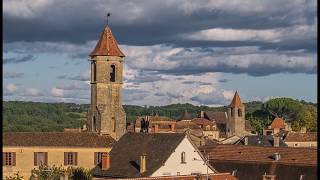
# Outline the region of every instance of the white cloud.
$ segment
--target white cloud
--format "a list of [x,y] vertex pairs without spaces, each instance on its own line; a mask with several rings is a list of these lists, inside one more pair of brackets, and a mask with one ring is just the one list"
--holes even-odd
[[63,97],[64,93],[64,90],[63,89],[59,89],[54,87],[55,88],[52,88],[50,92],[52,96],[57,97]]
[[24,92],[24,95],[27,96],[42,96],[43,95],[43,91],[42,93],[38,88],[26,88]]
[[316,28],[317,22],[311,25],[298,25],[290,27],[283,28],[267,29],[258,29],[260,30],[252,29],[239,29],[219,28],[215,28],[203,30],[188,34],[184,35],[181,35],[181,37],[193,40],[216,41],[252,41],[273,42],[273,43],[277,42],[293,40],[304,39],[309,38],[316,37]]
[[4,90],[9,93],[13,93],[13,92],[17,91],[18,88],[17,85],[13,84],[14,83],[10,83],[6,85],[5,84]]

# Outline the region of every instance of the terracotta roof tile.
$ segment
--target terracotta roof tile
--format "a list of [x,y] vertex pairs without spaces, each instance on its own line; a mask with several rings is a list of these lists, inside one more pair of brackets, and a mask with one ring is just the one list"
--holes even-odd
[[[185,138],[185,134],[181,133],[157,133],[153,134],[139,133],[125,133],[119,140],[112,148],[110,155],[110,168],[107,170],[101,170],[101,163],[95,167],[92,171],[93,176],[100,177],[128,178],[141,177],[147,177],[154,173],[158,169],[163,165],[182,140]],[[147,156],[147,171],[141,174],[139,170],[139,162],[140,156],[145,153]]]
[[110,136],[102,136],[95,133],[83,132],[12,132],[8,133],[3,133],[3,145],[6,146],[53,146],[74,147],[111,147],[116,141]]
[[212,121],[214,121],[219,124],[225,124],[227,119],[227,117],[226,112],[215,112],[208,111],[204,112],[206,118],[207,118]]
[[106,26],[103,31],[99,40],[95,48],[91,53],[90,55],[91,57],[96,56],[112,56],[125,57],[125,56],[121,51],[118,46],[116,41],[112,34],[112,33],[109,27],[107,26]]
[[[124,180],[193,180],[197,179],[198,175],[179,175],[181,176],[175,175],[177,176],[167,176],[151,177],[147,177],[129,178],[119,178],[117,179]],[[217,173],[213,174],[208,174],[208,177],[212,180],[238,180],[237,178],[233,176],[229,173]],[[204,179],[205,179],[207,175],[205,174],[203,174],[199,176],[203,177],[201,178]],[[112,178],[101,178],[101,180],[112,180]]]
[[277,128],[281,129],[279,128],[285,128],[285,122],[282,118],[278,118],[278,117],[274,119],[270,126],[271,126],[272,129]]
[[191,120],[192,118],[191,114],[189,113],[185,110],[182,114],[180,118],[178,119],[181,120]]
[[237,91],[236,91],[232,101],[230,105],[228,106],[231,107],[238,107],[236,108],[243,107],[244,106],[241,101],[240,97]]
[[217,144],[219,145],[204,146],[199,149],[206,155],[208,154],[210,160],[221,160],[251,162],[272,162],[276,161],[273,158],[274,153],[279,153],[281,157],[278,163],[287,164],[296,164],[313,165],[317,164],[317,148],[302,148],[280,147],[263,147],[253,146],[231,145],[227,145]]
[[285,142],[304,142],[317,141],[317,134],[316,132],[300,133],[289,132],[286,137],[285,140]]

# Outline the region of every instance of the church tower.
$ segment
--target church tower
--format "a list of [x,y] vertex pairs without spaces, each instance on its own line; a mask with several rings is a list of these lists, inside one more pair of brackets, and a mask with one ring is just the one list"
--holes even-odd
[[107,134],[117,140],[126,132],[126,115],[122,105],[122,87],[124,55],[119,48],[115,39],[112,34],[110,28],[106,25],[95,48],[90,54],[91,68],[91,105],[88,114],[87,125],[88,131],[98,133],[105,136]]
[[245,130],[245,107],[242,103],[239,95],[237,91],[236,91],[232,101],[231,103],[228,107],[228,116],[227,120],[226,127],[227,136],[229,137],[234,135],[241,136],[246,133]]

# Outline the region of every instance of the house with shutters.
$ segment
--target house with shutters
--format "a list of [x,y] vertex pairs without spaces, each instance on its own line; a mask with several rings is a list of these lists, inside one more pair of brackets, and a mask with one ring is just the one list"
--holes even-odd
[[113,147],[110,153],[103,155],[102,160],[92,171],[93,176],[98,179],[105,178],[130,178],[176,176],[181,176],[199,174],[206,174],[219,173],[210,166],[206,162],[206,158],[200,153],[196,147],[185,133],[126,133]]
[[101,161],[101,154],[111,151],[111,147],[116,141],[110,136],[106,135],[102,136],[95,133],[85,132],[15,132],[13,133],[3,133],[3,179],[7,176],[12,175],[17,172],[25,178],[23,179],[28,179],[31,175],[31,170],[36,169],[42,164],[52,166],[52,165],[59,166],[63,166],[63,168],[74,167],[83,167],[90,170],[92,168]]

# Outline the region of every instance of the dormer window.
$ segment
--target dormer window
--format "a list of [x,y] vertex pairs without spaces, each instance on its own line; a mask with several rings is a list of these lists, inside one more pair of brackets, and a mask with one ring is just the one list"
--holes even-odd
[[186,163],[186,159],[185,158],[186,154],[187,153],[183,152],[181,154],[181,164],[185,164]]

